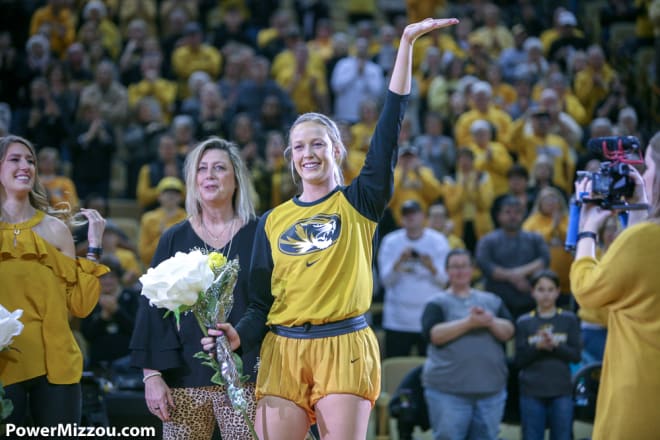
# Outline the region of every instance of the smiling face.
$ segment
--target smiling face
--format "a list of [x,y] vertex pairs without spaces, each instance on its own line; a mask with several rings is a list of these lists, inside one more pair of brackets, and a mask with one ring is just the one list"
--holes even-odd
[[0,160],[0,183],[6,194],[10,192],[19,193],[29,193],[33,187],[36,173],[36,161],[32,150],[22,143],[16,142],[12,142],[7,148]]
[[201,158],[197,167],[196,182],[201,201],[209,203],[210,202],[216,203],[222,201],[230,203],[236,190],[236,178],[233,165],[227,152],[220,149],[209,149],[203,153]]
[[446,263],[447,272],[449,279],[449,283],[453,288],[458,289],[469,287],[472,279],[473,269],[472,262],[469,255],[465,254],[457,254],[449,257]]
[[329,185],[333,187],[338,183],[335,178],[336,159],[339,155],[339,151],[334,145],[325,127],[318,123],[310,121],[300,123],[293,128],[290,135],[291,154],[292,162],[304,185]]

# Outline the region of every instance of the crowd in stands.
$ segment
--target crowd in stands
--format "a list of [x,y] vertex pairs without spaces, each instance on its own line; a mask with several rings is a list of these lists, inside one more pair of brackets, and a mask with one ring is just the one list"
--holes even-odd
[[[409,108],[401,130],[393,199],[381,225],[381,237],[399,228],[420,229],[419,219],[429,222],[429,236],[442,243],[442,252],[426,262],[435,266],[433,276],[423,281],[427,290],[448,280],[441,258],[452,248],[464,247],[476,255],[478,265],[471,279],[501,297],[515,319],[535,307],[528,278],[534,268],[550,267],[557,275],[561,302],[571,308],[568,273],[572,257],[562,248],[567,226],[567,203],[577,169],[597,169],[599,163],[584,147],[591,137],[634,135],[644,144],[658,128],[660,120],[660,2],[656,0],[605,0],[581,2],[483,1],[392,1],[378,0],[341,2],[341,19],[331,1],[194,0],[4,0],[0,38],[0,135],[17,134],[35,143],[39,157],[39,172],[53,205],[94,206],[111,219],[107,207],[109,198],[135,199],[143,211],[139,240],[131,242],[120,226],[109,223],[103,245],[106,264],[114,271],[104,282],[99,307],[80,327],[90,346],[88,366],[125,357],[137,278],[149,266],[160,232],[186,217],[180,203],[185,192],[183,163],[186,153],[212,134],[236,143],[251,172],[254,202],[261,214],[291,197],[299,190],[283,155],[288,127],[299,113],[314,111],[329,114],[339,121],[348,153],[343,172],[348,183],[360,172],[378,115],[403,25],[432,14],[460,18],[460,25],[423,37],[415,46],[414,82]],[[501,271],[491,256],[514,239],[529,242],[528,255],[514,253],[524,271]],[[388,333],[415,346],[421,342],[401,334],[421,332],[421,321],[390,326]],[[590,311],[587,332],[602,329],[603,318]],[[379,274],[386,289],[396,289],[391,274]],[[395,257],[381,254],[384,268],[399,264]],[[429,213],[413,221],[406,216],[419,212]],[[397,321],[386,310],[384,324]],[[602,234],[605,250],[613,235]],[[621,39],[618,29],[632,29]],[[402,235],[396,248],[408,243]],[[408,274],[411,285],[421,281]]]

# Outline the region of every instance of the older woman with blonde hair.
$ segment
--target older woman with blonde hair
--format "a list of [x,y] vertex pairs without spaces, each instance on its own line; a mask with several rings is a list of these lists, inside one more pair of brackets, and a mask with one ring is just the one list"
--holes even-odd
[[[143,370],[146,403],[151,413],[163,421],[163,438],[210,439],[216,422],[224,439],[250,439],[250,432],[240,413],[234,411],[223,387],[210,383],[213,370],[192,357],[201,349],[200,340],[203,335],[193,314],[182,315],[178,329],[173,316],[164,317],[165,310],[149,306],[146,298],[142,297],[130,348],[132,352],[132,363]],[[248,265],[251,259],[253,237],[257,223],[250,190],[249,174],[235,145],[217,137],[212,137],[200,143],[188,154],[184,167],[186,190],[185,206],[188,218],[166,230],[162,235],[151,263],[152,268],[178,252],[188,252],[194,249],[220,252],[230,259],[238,258],[242,268],[234,292],[234,305],[228,321],[236,324],[247,308]],[[250,376],[246,389],[249,416],[253,419],[255,413],[254,382],[259,344],[242,353],[243,372]]]

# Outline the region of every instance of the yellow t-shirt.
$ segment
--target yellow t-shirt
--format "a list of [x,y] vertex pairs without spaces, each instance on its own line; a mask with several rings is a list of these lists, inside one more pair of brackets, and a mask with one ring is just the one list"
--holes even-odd
[[596,308],[604,307],[609,311],[608,332],[597,402],[593,439],[621,439],[656,440],[660,431],[660,420],[658,409],[660,405],[660,276],[658,269],[658,251],[660,247],[660,224],[644,222],[625,229],[614,241],[600,261],[588,257],[577,259],[571,268],[570,276],[572,291],[578,303],[583,307]]

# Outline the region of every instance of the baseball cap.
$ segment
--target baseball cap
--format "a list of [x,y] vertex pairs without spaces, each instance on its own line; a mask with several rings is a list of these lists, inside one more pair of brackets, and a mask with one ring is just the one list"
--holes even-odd
[[407,215],[412,213],[421,212],[422,208],[420,204],[415,200],[410,199],[404,202],[401,207],[401,214],[403,215]]
[[562,11],[559,15],[558,20],[558,24],[564,26],[562,25],[571,26],[575,26],[577,25],[577,21],[575,16],[572,12],[568,11]]
[[183,194],[185,190],[185,186],[181,180],[175,177],[168,176],[161,179],[156,188],[159,195],[163,192],[168,190],[172,190],[177,191]]

